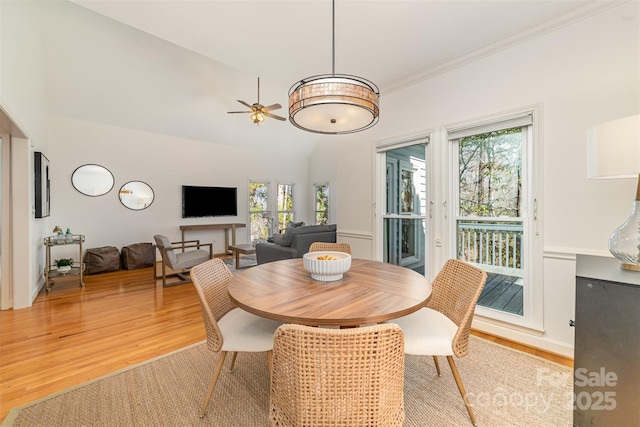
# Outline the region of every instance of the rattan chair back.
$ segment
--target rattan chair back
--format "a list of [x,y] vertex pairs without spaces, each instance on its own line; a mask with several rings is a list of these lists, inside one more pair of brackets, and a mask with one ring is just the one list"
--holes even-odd
[[343,252],[351,254],[351,246],[347,243],[340,243],[318,242],[313,242],[309,248],[309,252],[328,251],[332,251]]
[[433,290],[427,306],[444,314],[458,326],[458,330],[453,342],[453,353],[460,358],[468,353],[469,334],[476,304],[487,279],[487,275],[485,271],[468,263],[455,259],[449,259],[432,282]]
[[308,426],[402,426],[405,418],[403,396],[404,374],[404,335],[396,324],[385,324],[349,329],[330,329],[288,324],[279,327],[274,336],[273,361],[270,396],[270,421],[272,426],[291,427]]
[[232,275],[223,261],[217,257],[196,266],[191,269],[190,275],[199,297],[204,321],[207,339],[207,348],[212,351],[217,352],[221,349],[223,342],[223,336],[217,324],[218,320],[235,307],[228,294],[228,284],[232,277]]

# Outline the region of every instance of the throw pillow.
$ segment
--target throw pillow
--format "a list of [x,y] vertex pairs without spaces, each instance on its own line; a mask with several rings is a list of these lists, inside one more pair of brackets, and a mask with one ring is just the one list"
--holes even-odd
[[273,243],[283,246],[284,235],[279,233],[274,235],[273,236]]
[[300,229],[301,225],[300,227],[294,227],[288,226],[283,236],[281,246],[290,247],[293,241],[293,230]]

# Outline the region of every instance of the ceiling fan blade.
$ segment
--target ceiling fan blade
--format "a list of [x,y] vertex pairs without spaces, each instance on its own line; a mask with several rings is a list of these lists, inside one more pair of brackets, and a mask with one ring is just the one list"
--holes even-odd
[[279,103],[276,103],[266,107],[263,107],[263,111],[269,111],[279,109],[283,108],[282,107]]
[[253,106],[241,100],[238,100],[236,101],[242,104],[251,109],[252,107]]
[[286,118],[282,117],[279,116],[265,111],[265,112],[262,113],[267,117],[273,118],[282,121],[286,121]]
[[230,114],[241,113],[251,113],[254,111],[229,111],[231,112],[226,112]]

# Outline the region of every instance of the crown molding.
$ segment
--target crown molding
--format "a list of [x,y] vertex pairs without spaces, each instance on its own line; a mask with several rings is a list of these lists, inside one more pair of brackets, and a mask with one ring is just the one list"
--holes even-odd
[[587,3],[566,13],[547,20],[542,23],[532,26],[527,29],[502,40],[453,58],[422,70],[392,81],[380,86],[381,92],[388,93],[396,91],[421,82],[500,52],[585,19],[630,1],[626,0],[600,1],[594,0]]

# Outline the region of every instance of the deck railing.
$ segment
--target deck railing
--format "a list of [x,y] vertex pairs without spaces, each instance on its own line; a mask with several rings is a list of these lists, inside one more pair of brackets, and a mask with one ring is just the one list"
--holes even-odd
[[522,224],[463,223],[465,222],[458,222],[458,257],[465,261],[483,265],[518,269],[522,269],[523,229]]

